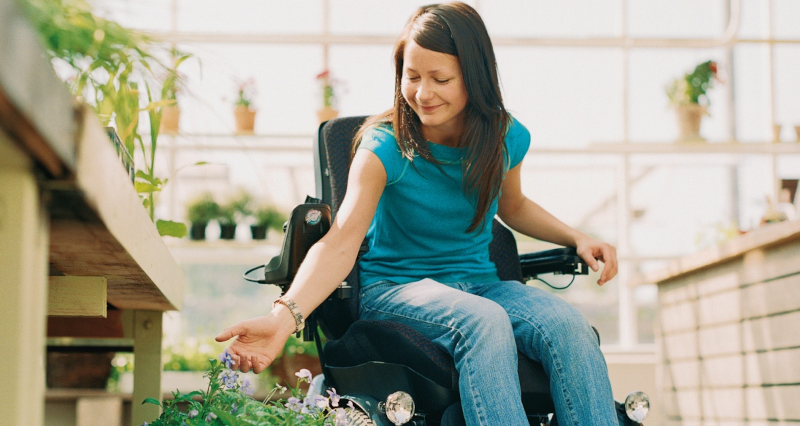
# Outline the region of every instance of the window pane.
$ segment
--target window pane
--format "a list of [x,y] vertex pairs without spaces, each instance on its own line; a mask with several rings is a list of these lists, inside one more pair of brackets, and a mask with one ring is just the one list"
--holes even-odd
[[492,37],[567,37],[571,38],[592,37],[611,37],[619,35],[621,22],[620,6],[618,1],[610,0],[573,0],[556,2],[539,0],[494,0],[483,4],[480,13]]
[[722,0],[628,0],[628,34],[633,37],[696,38],[715,38],[721,35],[727,23]]
[[800,17],[800,2],[793,0],[773,0],[774,33],[774,37],[780,39],[800,39],[800,25],[798,25],[798,17]]
[[335,45],[330,47],[329,60],[330,68],[334,78],[340,81],[341,85],[337,89],[341,94],[338,98],[339,103],[338,107],[342,116],[367,115],[373,115],[389,109],[393,105],[394,91],[394,66],[392,57],[393,45]]
[[735,89],[735,101],[737,132],[736,139],[743,142],[765,142],[771,140],[770,97],[768,65],[769,57],[766,45],[746,44],[735,46],[734,51]]
[[96,8],[96,13],[104,17],[112,20],[127,28],[151,31],[167,31],[171,30],[172,7],[170,0],[142,0],[133,2],[122,0],[101,0],[91,3],[94,8]]
[[766,31],[768,22],[767,19],[768,14],[766,8],[766,3],[762,0],[741,0],[741,19],[738,33],[738,37],[746,39],[762,39],[766,37]]
[[[681,78],[685,73],[693,71],[697,65],[708,60],[716,60],[723,72],[729,72],[722,49],[634,49],[630,53],[629,84],[629,103],[628,107],[630,130],[630,137],[633,142],[661,142],[674,141],[679,135],[676,113],[670,108],[665,89],[675,78]],[[727,96],[728,85],[715,81],[713,89],[709,91],[710,102],[709,115],[704,117],[700,135],[711,141],[725,141],[731,138],[728,127]]]
[[283,0],[231,0],[222,2],[213,0],[178,0],[178,30],[186,32],[254,34],[313,34],[322,32],[322,0],[305,0],[301,1]]
[[631,206],[634,211],[630,227],[631,252],[641,256],[680,256],[695,252],[714,244],[721,233],[733,226],[734,192],[731,186],[733,168],[724,162],[728,159],[708,156],[669,155],[644,161],[632,168],[633,184],[631,188]]
[[800,125],[800,79],[800,45],[776,45],[774,53],[775,57],[775,102],[776,106],[775,121],[783,126],[781,140],[792,141],[798,139],[793,127]]
[[[330,30],[331,34],[366,35],[398,36],[411,15],[417,8],[423,5],[432,4],[428,1],[412,0],[330,0]],[[474,1],[465,2],[474,6]]]
[[185,50],[195,54],[201,61],[187,61],[181,68],[187,79],[188,89],[178,97],[182,111],[181,124],[183,132],[194,133],[233,133],[235,128],[233,114],[234,105],[239,83],[252,78],[255,82],[257,94],[253,105],[258,110],[255,126],[255,133],[288,133],[313,134],[317,126],[315,111],[319,102],[318,84],[315,78],[322,68],[322,47],[317,45],[194,44],[181,47]]
[[560,48],[496,47],[496,52],[506,108],[530,130],[534,146],[544,146],[575,147],[598,141],[620,141],[622,137],[622,96],[621,53],[618,49]]

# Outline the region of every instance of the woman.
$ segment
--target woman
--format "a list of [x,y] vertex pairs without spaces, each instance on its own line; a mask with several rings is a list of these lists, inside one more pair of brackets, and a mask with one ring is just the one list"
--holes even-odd
[[521,193],[519,170],[530,141],[530,133],[506,112],[501,98],[494,52],[483,22],[472,8],[460,2],[422,7],[411,17],[395,47],[396,83],[394,108],[367,121],[356,138],[346,195],[330,231],[309,252],[288,292],[267,316],[245,321],[223,331],[216,339],[223,342],[237,335],[229,350],[239,370],[262,372],[282,350],[285,341],[301,324],[294,314],[307,316],[341,283],[353,266],[361,242],[367,236],[371,247],[361,260],[361,318],[400,321],[421,332],[452,355],[459,372],[463,414],[469,425],[527,425],[517,374],[517,350],[542,363],[548,373],[559,423],[573,425],[618,425],[605,362],[587,320],[572,306],[544,291],[515,282],[500,282],[487,250],[492,237],[491,221],[495,214],[513,229],[535,238],[577,248],[577,253],[597,272],[599,259],[606,264],[598,281],[600,286],[616,275],[616,250],[563,224]]

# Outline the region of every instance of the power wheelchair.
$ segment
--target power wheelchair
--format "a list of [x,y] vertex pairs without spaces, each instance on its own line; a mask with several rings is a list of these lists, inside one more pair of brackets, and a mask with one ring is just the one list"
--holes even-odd
[[[458,375],[451,357],[416,331],[402,324],[386,321],[366,321],[358,319],[359,298],[358,261],[346,279],[323,304],[308,316],[303,334],[306,341],[316,341],[323,374],[313,379],[310,392],[324,394],[326,388],[335,388],[345,402],[351,401],[356,409],[349,411],[349,425],[379,426],[402,425],[463,425],[458,392]],[[354,135],[367,117],[345,117],[323,123],[319,128],[314,150],[317,198],[308,197],[305,203],[297,206],[284,226],[285,234],[281,252],[268,263],[245,272],[244,277],[249,281],[280,286],[282,293],[287,290],[308,250],[328,231],[345,194],[350,160],[350,148]],[[588,274],[588,267],[572,248],[557,249],[518,256],[513,234],[495,219],[489,257],[497,267],[499,279],[523,282],[543,274]],[[519,374],[523,405],[532,425],[557,425],[547,376],[542,366],[519,353]],[[621,424],[639,425],[649,408],[649,401],[642,392],[633,392],[624,403],[615,402]],[[251,279],[248,274],[260,268],[264,269],[263,279]],[[323,346],[318,331],[318,327],[328,340]],[[363,244],[359,256],[367,249]]]

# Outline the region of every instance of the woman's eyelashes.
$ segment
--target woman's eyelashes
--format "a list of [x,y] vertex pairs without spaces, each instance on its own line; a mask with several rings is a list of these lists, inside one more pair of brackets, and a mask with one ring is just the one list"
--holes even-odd
[[[437,78],[433,80],[440,84],[445,84],[451,81],[453,79],[451,78],[439,79]],[[416,82],[420,80],[420,76],[407,76],[406,79],[410,82]]]

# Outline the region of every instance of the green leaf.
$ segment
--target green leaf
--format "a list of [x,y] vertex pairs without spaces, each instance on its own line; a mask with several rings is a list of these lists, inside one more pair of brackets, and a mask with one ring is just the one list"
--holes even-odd
[[149,193],[158,192],[161,190],[158,186],[147,183],[141,182],[135,182],[135,189],[137,193]]
[[161,403],[157,400],[153,398],[147,398],[141,403],[143,404],[147,403],[159,406],[161,406]]
[[143,170],[142,171],[141,169],[136,171],[135,177],[139,179],[142,179],[152,184],[157,184],[158,178],[149,174]]
[[178,222],[161,220],[157,220],[156,225],[159,235],[164,236],[171,236],[181,238],[187,235],[187,228],[185,224]]

